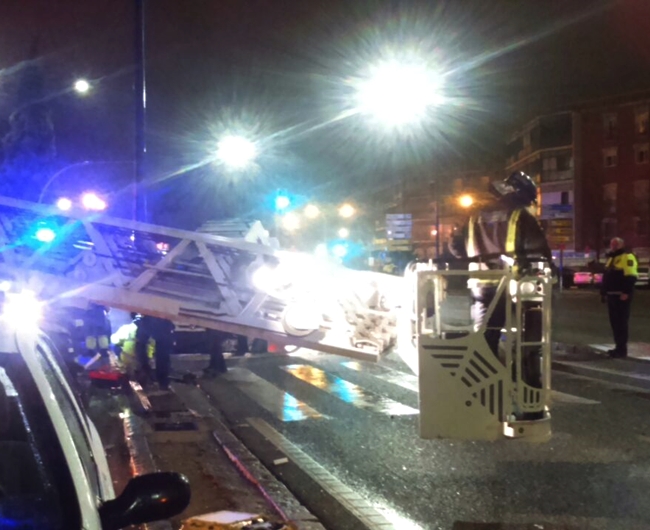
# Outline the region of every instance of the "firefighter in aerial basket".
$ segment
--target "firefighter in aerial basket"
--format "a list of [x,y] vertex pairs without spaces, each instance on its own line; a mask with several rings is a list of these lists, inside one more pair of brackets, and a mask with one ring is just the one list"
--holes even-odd
[[[499,270],[508,266],[503,257],[511,258],[516,279],[531,273],[540,261],[544,262],[554,271],[551,252],[543,230],[536,217],[537,205],[537,188],[533,180],[523,172],[515,172],[503,181],[493,183],[490,188],[496,198],[490,205],[471,217],[462,229],[456,229],[450,238],[449,251],[456,258],[468,261],[470,270]],[[483,280],[471,279],[469,285],[472,303],[471,317],[476,330],[483,325],[490,305],[496,295],[498,282],[494,280]],[[488,320],[485,335],[486,341],[495,356],[499,356],[498,350],[501,332],[506,320],[506,300],[503,295],[497,302],[494,311]],[[541,349],[535,348],[525,352],[522,364],[523,381],[534,387],[541,388]],[[539,305],[529,304],[524,310],[523,320],[525,328],[524,335],[526,341],[539,341],[541,336],[542,316]]]

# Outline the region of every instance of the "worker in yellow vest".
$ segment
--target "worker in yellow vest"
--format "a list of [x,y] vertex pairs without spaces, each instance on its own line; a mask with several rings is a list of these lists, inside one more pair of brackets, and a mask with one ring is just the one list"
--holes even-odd
[[638,274],[637,269],[638,265],[636,256],[625,248],[623,239],[616,237],[610,241],[610,250],[607,254],[606,267],[601,285],[601,300],[607,303],[609,318],[615,341],[615,348],[607,352],[612,358],[623,358],[627,356],[628,328],[632,298]]
[[[139,317],[136,313],[131,313],[132,322],[121,326],[115,333],[111,335],[111,341],[116,351],[120,356],[120,362],[126,374],[130,377],[134,376],[137,368],[136,353],[136,343],[137,321]],[[150,360],[154,358],[155,350],[155,342],[153,338],[150,338],[147,347],[147,355]]]

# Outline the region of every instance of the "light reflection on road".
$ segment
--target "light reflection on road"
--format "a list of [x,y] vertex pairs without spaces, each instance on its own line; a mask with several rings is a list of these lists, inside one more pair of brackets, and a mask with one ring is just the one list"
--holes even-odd
[[418,410],[373,393],[353,383],[328,373],[311,365],[293,364],[282,367],[289,373],[295,377],[361,409],[365,409],[390,415],[409,415],[418,414]]

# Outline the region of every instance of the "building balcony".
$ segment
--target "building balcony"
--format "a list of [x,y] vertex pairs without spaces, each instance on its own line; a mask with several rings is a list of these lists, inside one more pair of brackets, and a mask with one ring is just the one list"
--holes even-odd
[[574,169],[569,169],[567,170],[546,170],[542,171],[541,179],[542,183],[551,182],[570,180],[574,178]]

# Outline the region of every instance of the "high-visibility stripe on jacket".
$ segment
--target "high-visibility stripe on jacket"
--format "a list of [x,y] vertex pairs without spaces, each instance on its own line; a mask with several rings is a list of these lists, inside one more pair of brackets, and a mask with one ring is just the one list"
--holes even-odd
[[517,209],[512,212],[508,221],[507,233],[505,245],[505,250],[506,254],[514,255],[516,248],[517,226],[521,214],[521,210]]
[[[479,256],[483,254],[495,254],[499,252],[510,255],[514,255],[516,251],[517,237],[517,227],[521,214],[521,209],[511,211],[507,217],[504,216],[493,222],[485,222],[479,217],[471,217],[468,224],[467,231],[467,255],[471,258]],[[487,231],[478,226],[480,224],[483,228],[489,224],[495,225],[492,231],[491,241],[479,243],[476,232],[480,232],[484,239]],[[503,228],[499,229],[499,223],[502,227],[507,218],[507,222],[505,234],[503,232]]]

